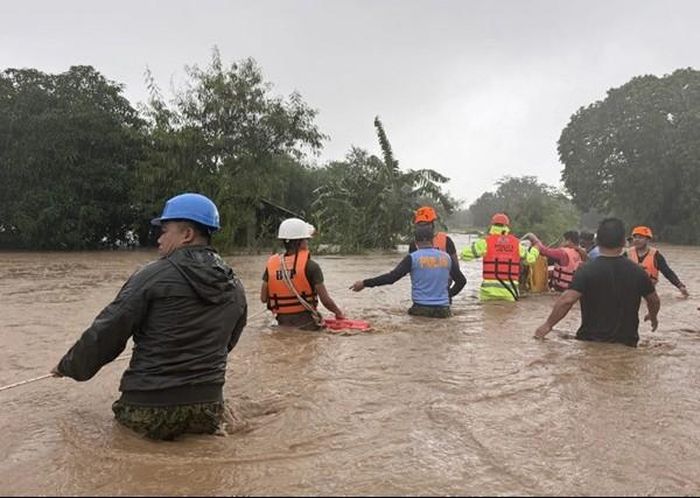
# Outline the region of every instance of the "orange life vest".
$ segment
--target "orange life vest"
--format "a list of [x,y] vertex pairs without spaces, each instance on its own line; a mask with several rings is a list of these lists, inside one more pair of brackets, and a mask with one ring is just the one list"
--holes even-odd
[[560,264],[556,264],[552,272],[551,281],[551,286],[556,290],[562,291],[568,289],[572,282],[576,271],[582,263],[582,259],[580,254],[576,249],[568,247],[564,247],[562,248],[568,257],[568,264],[565,266],[561,266]]
[[484,280],[498,280],[510,284],[511,281],[515,283],[519,282],[520,272],[520,243],[518,238],[512,235],[501,235],[493,234],[486,237],[487,249],[483,259],[483,271],[482,275]]
[[447,243],[447,234],[444,232],[439,232],[434,236],[433,243],[433,247],[438,249],[446,253]]
[[[276,254],[270,257],[267,262],[268,288],[268,296],[267,307],[276,314],[289,314],[307,311],[305,307],[298,300],[293,291],[289,289],[284,277],[281,261],[281,255]],[[289,279],[299,295],[315,309],[318,303],[317,294],[310,284],[306,276],[306,268],[310,255],[309,250],[300,250],[296,254],[284,256],[285,260],[285,266],[289,273]]]
[[647,253],[640,262],[636,248],[633,248],[627,253],[630,260],[644,269],[651,279],[653,284],[656,285],[658,281],[659,270],[656,266],[656,256],[657,250],[650,246]]

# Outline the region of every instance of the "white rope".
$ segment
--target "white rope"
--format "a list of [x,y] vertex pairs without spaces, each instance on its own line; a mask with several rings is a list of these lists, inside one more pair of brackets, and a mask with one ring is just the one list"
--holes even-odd
[[[53,377],[53,374],[49,373],[33,378],[21,381],[11,384],[0,387],[0,392],[24,385],[42,380]],[[268,309],[264,309],[248,317],[248,319],[252,319],[265,313]],[[130,359],[132,355],[128,353],[128,355],[117,358],[112,361],[122,361]]]
[[268,310],[266,309],[264,309],[260,311],[259,312],[252,315],[247,318],[250,319],[251,319],[261,315],[267,312]]
[[316,325],[322,326],[323,322],[323,319],[320,313],[308,303],[305,299],[300,296],[298,292],[294,286],[290,278],[288,271],[286,267],[285,256],[284,254],[278,254],[281,262],[283,276],[285,283],[289,289],[295,296],[299,302],[306,310],[310,312]]
[[53,374],[49,373],[41,376],[26,380],[0,387],[0,391],[8,390],[23,385],[31,383],[42,380],[48,378],[53,377]]

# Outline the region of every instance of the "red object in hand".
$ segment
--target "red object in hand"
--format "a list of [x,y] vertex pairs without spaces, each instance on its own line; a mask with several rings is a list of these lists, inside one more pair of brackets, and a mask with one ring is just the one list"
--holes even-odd
[[366,331],[371,330],[371,326],[368,322],[361,320],[339,319],[328,318],[324,320],[324,325],[328,328],[332,330],[352,329],[357,330]]

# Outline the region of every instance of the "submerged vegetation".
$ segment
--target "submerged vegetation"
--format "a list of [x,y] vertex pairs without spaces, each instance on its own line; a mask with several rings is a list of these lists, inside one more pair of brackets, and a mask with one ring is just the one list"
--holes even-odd
[[448,179],[433,169],[401,170],[380,118],[374,118],[379,154],[354,146],[343,159],[319,166],[314,161],[327,138],[316,124],[317,112],[297,93],[278,97],[252,58],[225,65],[216,49],[207,67],[186,67],[187,83],[166,100],[152,76],[147,72],[148,102],[136,108],[123,96],[123,85],[109,80],[90,66],[75,66],[60,74],[48,74],[32,69],[6,69],[0,76],[0,248],[79,249],[152,242],[149,220],[159,214],[165,200],[178,192],[197,191],[211,197],[221,209],[222,227],[214,242],[223,249],[269,246],[281,219],[295,214],[317,225],[320,243],[335,244],[345,251],[392,248],[410,235],[413,209],[425,203],[433,205],[448,224],[483,228],[494,211],[508,211],[517,232],[532,231],[554,239],[564,230],[581,226],[580,209],[619,213],[635,222],[647,221],[670,241],[698,242],[700,185],[700,126],[700,76],[690,69],[663,79],[651,77],[637,78],[620,89],[611,90],[606,100],[578,110],[562,134],[558,149],[564,166],[563,179],[572,199],[564,192],[538,182],[535,177],[502,178],[494,192],[486,192],[466,210],[455,212],[460,203],[443,190]]

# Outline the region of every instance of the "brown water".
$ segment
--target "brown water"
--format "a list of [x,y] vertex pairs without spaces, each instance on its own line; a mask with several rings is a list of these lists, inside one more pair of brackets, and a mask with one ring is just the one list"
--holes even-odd
[[[414,494],[696,494],[700,492],[700,335],[698,299],[683,300],[666,280],[659,284],[662,306],[658,333],[642,324],[640,348],[584,343],[567,338],[579,321],[575,308],[545,343],[532,340],[533,331],[550,311],[553,296],[529,297],[515,304],[478,303],[479,263],[462,264],[469,279],[466,290],[454,301],[455,317],[443,321],[408,316],[405,312],[410,303],[408,277],[391,287],[368,289],[355,295],[346,289],[353,281],[389,270],[401,256],[387,255],[365,257],[319,257],[329,289],[350,317],[368,319],[377,331],[347,336],[276,330],[268,314],[253,316],[230,360],[225,392],[248,428],[227,437],[189,436],[176,443],[157,443],[142,439],[114,423],[110,407],[126,362],[108,364],[88,383],[52,378],[0,393],[2,433],[0,441],[0,494]],[[106,252],[98,253],[0,253],[0,386],[47,373],[133,271],[156,254],[140,252]],[[662,251],[693,294],[700,296],[700,248],[665,246]],[[228,257],[247,285],[251,316],[263,308],[256,300],[265,257]]]

